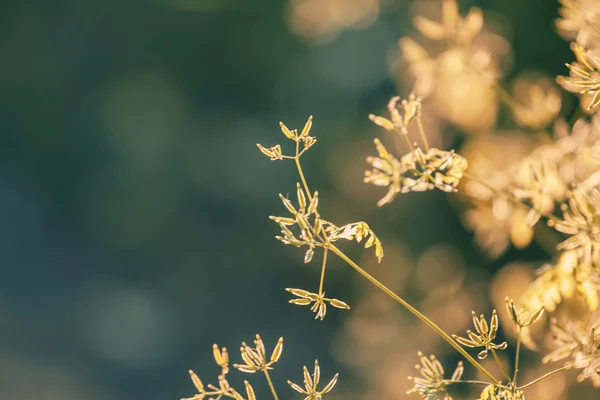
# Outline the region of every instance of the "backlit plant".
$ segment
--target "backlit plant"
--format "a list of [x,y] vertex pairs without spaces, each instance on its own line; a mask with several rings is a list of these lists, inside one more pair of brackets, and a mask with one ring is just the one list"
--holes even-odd
[[[438,190],[457,197],[463,206],[465,226],[474,232],[476,240],[491,258],[498,257],[511,245],[527,247],[540,231],[554,241],[539,241],[547,247],[550,259],[517,301],[506,297],[506,331],[516,332],[515,351],[497,337],[502,324],[496,309],[487,317],[472,311],[473,328],[460,335],[448,333],[353,260],[340,248],[343,241],[354,241],[373,250],[380,263],[385,255],[379,238],[365,221],[336,224],[320,214],[320,195],[309,187],[300,159],[316,142],[310,117],[301,132],[279,125],[293,152],[287,153],[281,143],[268,147],[259,144],[258,149],[272,161],[293,161],[299,174],[293,199],[279,194],[286,215],[270,217],[281,229],[277,241],[303,249],[305,264],[320,259],[321,271],[317,289],[288,288],[291,304],[309,307],[317,319],[324,320],[329,307],[350,310],[348,302],[325,295],[327,265],[336,257],[434,331],[464,359],[449,377],[437,357],[418,352],[417,377],[410,377],[414,387],[407,392],[428,400],[450,399],[453,386],[471,385],[481,400],[524,400],[530,388],[567,369],[579,370],[578,381],[587,380],[600,387],[600,320],[596,321],[600,286],[600,118],[597,113],[600,98],[600,41],[600,6],[591,0],[562,0],[557,28],[571,43],[576,62],[567,65],[571,75],[555,79],[564,89],[581,95],[581,103],[568,122],[559,118],[561,102],[557,87],[545,80],[519,81],[512,93],[502,87],[501,52],[490,43],[481,9],[474,8],[461,18],[456,0],[441,0],[441,22],[419,17],[414,19],[415,28],[427,39],[439,43],[434,53],[411,38],[403,38],[399,45],[415,81],[412,93],[404,100],[394,96],[387,104],[388,117],[369,115],[370,120],[405,145],[405,153],[397,155],[387,150],[380,139],[374,139],[376,155],[368,157],[363,181],[388,190],[377,204],[388,207],[399,196],[415,192]],[[539,348],[531,330],[549,320],[555,346],[542,361],[562,363],[551,371],[524,381],[519,374],[522,347]],[[216,384],[205,385],[193,372],[189,371],[198,393],[189,399],[255,399],[254,391],[247,381],[243,392],[233,389],[227,379],[230,359],[226,350],[214,346],[214,357],[221,370]],[[426,101],[442,109],[440,116],[464,131],[466,144],[460,149],[442,149],[431,146],[422,120]],[[241,349],[242,363],[232,366],[248,374],[263,372],[275,400],[279,398],[269,374],[282,353],[284,339],[280,339],[269,356],[258,334],[253,348],[243,343]],[[309,400],[321,399],[335,387],[338,375],[320,387],[320,366],[316,360],[312,374],[304,367],[303,386],[288,381],[291,388]],[[524,132],[535,131],[537,135],[511,134],[491,133],[486,140],[470,136],[479,129],[494,131],[498,102],[503,102],[514,118],[515,125]],[[505,165],[489,156],[485,143],[499,143],[511,150],[511,165]],[[462,379],[468,363],[481,378]],[[562,303],[576,303],[575,310],[557,312]],[[476,114],[483,103],[487,113]],[[496,365],[498,373],[490,369],[490,362]],[[513,365],[505,362],[508,352]],[[478,353],[474,358],[470,353],[471,347]]]

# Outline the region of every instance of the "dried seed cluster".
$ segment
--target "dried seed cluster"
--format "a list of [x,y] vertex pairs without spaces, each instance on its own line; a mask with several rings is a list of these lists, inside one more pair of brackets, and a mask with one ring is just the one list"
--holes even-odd
[[490,324],[487,323],[484,315],[477,317],[477,315],[473,310],[472,315],[473,322],[476,332],[467,329],[468,338],[464,338],[453,334],[454,339],[462,345],[468,347],[476,348],[477,347],[485,347],[478,355],[478,359],[485,359],[487,356],[489,351],[502,350],[507,349],[507,343],[496,344],[492,342],[496,337],[499,325],[498,324],[498,316],[496,310],[494,309],[491,317]]
[[[398,160],[386,150],[380,140],[375,139],[375,143],[378,153],[378,157],[368,157],[367,161],[374,169],[366,171],[364,181],[379,186],[388,186],[388,193],[378,202],[378,206],[382,206],[391,202],[398,193],[418,192],[432,190],[436,188],[446,192],[454,192],[459,183],[468,164],[466,159],[452,151],[445,151],[434,148],[429,148],[428,142],[424,143],[426,147],[425,151],[416,145],[412,144],[408,138],[408,128],[415,119],[421,130],[421,100],[413,95],[400,103],[404,111],[402,115],[398,108],[399,97],[392,98],[388,105],[388,110],[391,116],[391,120],[378,116],[370,115],[371,120],[388,131],[394,132],[402,136],[408,145],[410,151]],[[422,132],[422,137],[426,140],[425,132]]]
[[305,365],[303,369],[304,382],[304,388],[290,381],[287,382],[294,390],[306,396],[303,400],[321,400],[323,396],[331,391],[337,382],[339,374],[336,374],[323,389],[319,390],[317,389],[320,379],[320,368],[317,360],[315,360],[314,370],[312,376]]

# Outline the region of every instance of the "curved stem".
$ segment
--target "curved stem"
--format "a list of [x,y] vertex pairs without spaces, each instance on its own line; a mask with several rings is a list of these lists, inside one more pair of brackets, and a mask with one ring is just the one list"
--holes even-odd
[[571,365],[567,365],[565,366],[550,372],[534,380],[527,384],[517,388],[517,389],[521,390],[531,386],[554,374],[564,371],[571,368]]
[[511,379],[508,374],[501,361],[498,356],[496,351],[492,347],[491,352],[496,362],[500,368],[504,376],[509,384],[511,381]]
[[326,247],[325,246],[324,251],[321,274],[319,288],[319,295],[323,295],[323,289],[324,279],[326,267],[327,260],[328,248]]
[[371,275],[348,257],[334,245],[330,243],[329,247],[333,252],[366,279],[386,294],[404,307],[423,322],[437,333],[461,354],[468,361],[478,370],[493,382],[495,384],[499,386],[500,382],[469,354],[445,332],[427,317],[407,302],[392,291],[386,286]]
[[273,384],[272,381],[268,372],[268,370],[264,369],[263,371],[264,373],[269,386],[274,399],[275,400],[279,400]]

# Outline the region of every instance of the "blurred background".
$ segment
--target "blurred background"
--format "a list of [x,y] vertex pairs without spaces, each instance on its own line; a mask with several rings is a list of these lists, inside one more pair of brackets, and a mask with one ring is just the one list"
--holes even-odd
[[[406,0],[265,0],[43,1],[4,1],[0,18],[0,399],[73,400],[177,399],[195,394],[186,370],[193,368],[203,380],[215,382],[218,371],[212,359],[211,344],[227,346],[236,362],[238,345],[260,333],[269,348],[285,336],[284,354],[273,376],[282,398],[297,398],[284,382],[288,379],[301,383],[301,368],[319,358],[324,381],[339,371],[342,375],[332,399],[405,398],[418,349],[444,354],[450,372],[459,358],[414,319],[371,289],[338,260],[332,259],[325,284],[326,294],[350,303],[352,311],[330,310],[324,322],[316,321],[307,309],[288,304],[287,286],[315,291],[319,277],[318,260],[304,266],[302,251],[276,242],[277,226],[266,217],[285,214],[276,194],[293,192],[297,178],[293,163],[269,161],[255,146],[287,145],[277,123],[301,129],[309,115],[314,115],[313,134],[319,142],[303,159],[309,184],[321,194],[321,214],[340,225],[365,219],[382,240],[387,255],[379,266],[371,253],[351,244],[345,245],[350,255],[448,330],[457,333],[467,328],[471,309],[489,313],[493,296],[502,299],[513,278],[500,280],[499,268],[517,259],[513,272],[528,277],[548,256],[536,243],[524,251],[510,250],[492,260],[473,244],[473,235],[463,227],[454,197],[436,192],[401,196],[381,209],[375,205],[386,190],[363,184],[364,157],[375,153],[371,140],[382,132],[367,120],[368,113],[379,113],[393,94],[407,95],[410,89],[401,76],[397,39],[413,32],[414,2]],[[553,31],[559,2],[543,0],[458,1],[463,13],[474,4],[482,8],[510,45],[506,77],[533,69],[554,76],[565,72],[564,63],[571,60],[570,46]],[[430,124],[432,141],[447,148],[461,142],[461,133],[448,124]],[[266,383],[251,377],[259,398],[266,398]],[[249,378],[233,371],[232,383]]]

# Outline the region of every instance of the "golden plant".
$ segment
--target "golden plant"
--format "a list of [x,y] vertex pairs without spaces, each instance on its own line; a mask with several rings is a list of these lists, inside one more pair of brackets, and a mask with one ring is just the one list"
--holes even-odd
[[[451,400],[450,388],[458,384],[474,387],[481,400],[524,400],[531,387],[567,369],[580,369],[579,381],[588,380],[596,387],[600,386],[600,322],[596,316],[600,302],[600,116],[573,115],[570,122],[558,118],[561,103],[557,88],[544,79],[515,84],[515,98],[500,83],[501,75],[494,49],[477,40],[484,33],[484,17],[481,9],[473,8],[462,18],[455,0],[441,0],[442,22],[420,17],[413,19],[416,29],[428,39],[443,42],[442,51],[433,57],[411,38],[401,39],[401,48],[416,79],[414,90],[405,100],[394,96],[387,104],[388,118],[371,114],[370,120],[405,143],[406,153],[400,156],[392,155],[378,138],[374,140],[377,154],[366,159],[370,167],[364,174],[364,182],[388,189],[377,205],[391,204],[397,195],[434,190],[458,194],[466,205],[465,222],[475,233],[475,240],[497,258],[511,243],[518,247],[525,247],[535,240],[547,251],[550,258],[517,302],[506,296],[506,322],[516,334],[512,365],[507,365],[503,356],[510,347],[507,341],[497,340],[502,322],[495,308],[489,319],[472,311],[473,330],[466,330],[466,336],[451,335],[349,257],[339,246],[342,240],[353,241],[373,249],[379,263],[384,255],[381,241],[365,221],[337,225],[323,218],[319,209],[320,198],[317,191],[311,191],[302,167],[301,158],[317,141],[311,134],[313,118],[309,117],[302,131],[292,130],[279,123],[284,137],[292,143],[293,153],[285,153],[281,143],[268,147],[258,144],[258,149],[272,161],[294,161],[299,180],[295,185],[295,199],[279,194],[288,215],[269,217],[280,227],[279,242],[304,249],[304,263],[311,263],[316,255],[321,261],[321,271],[317,290],[286,288],[293,295],[290,304],[310,307],[316,319],[324,320],[328,305],[340,309],[351,309],[345,301],[325,296],[325,278],[331,252],[373,286],[414,315],[463,357],[450,377],[446,378],[442,364],[435,355],[426,356],[418,351],[420,377],[410,377],[414,387],[408,391],[428,400]],[[600,57],[584,47],[599,44],[594,36],[600,29],[600,12],[586,0],[562,0],[561,13],[557,25],[564,37],[577,40],[571,44],[577,63],[566,64],[572,75],[556,79],[565,89],[587,97],[586,109],[594,114],[600,101]],[[423,122],[423,97],[433,95],[435,102],[450,108],[443,116],[470,135],[474,129],[494,130],[497,98],[508,106],[518,128],[518,134],[495,133],[468,140],[464,150],[446,150],[430,146]],[[522,347],[537,348],[541,341],[534,338],[533,325],[544,331],[544,323],[549,320],[555,345],[542,362],[564,362],[561,366],[523,382],[519,374]],[[254,349],[243,342],[240,350],[243,363],[232,366],[245,373],[263,372],[275,400],[278,396],[269,373],[282,354],[283,339],[279,340],[269,357],[261,338],[257,334]],[[204,385],[194,373],[190,373],[198,393],[188,400],[229,397],[240,400],[245,398],[228,383],[229,359],[227,351],[214,345],[214,357],[221,370],[217,385]],[[308,400],[319,400],[332,390],[338,379],[338,373],[320,390],[320,365],[315,361],[313,374],[304,366],[303,387],[288,380],[290,387]],[[506,160],[492,160],[494,149],[482,151],[486,143],[507,144],[519,154],[506,165]],[[438,97],[449,81],[459,81],[468,97],[461,99],[450,92],[451,105]],[[474,98],[481,95],[481,103],[494,109],[483,121],[472,119]],[[467,362],[479,373],[480,379],[462,379]],[[245,381],[246,399],[255,399],[253,388]],[[477,358],[468,353],[470,348],[478,348]],[[494,363],[501,376],[497,377],[491,367]],[[416,129],[420,144],[411,137]],[[544,131],[554,123],[554,133]]]

